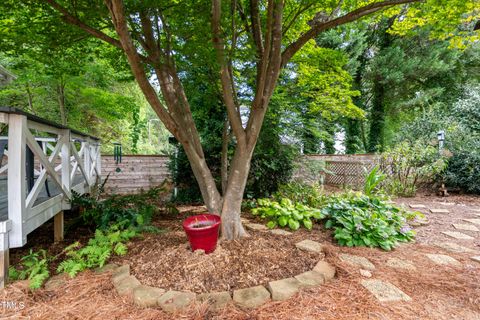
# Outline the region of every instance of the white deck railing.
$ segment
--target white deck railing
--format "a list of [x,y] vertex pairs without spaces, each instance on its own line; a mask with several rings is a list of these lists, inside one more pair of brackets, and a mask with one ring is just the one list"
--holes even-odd
[[[59,213],[70,208],[70,200],[72,196],[72,190],[81,194],[88,192],[93,185],[101,179],[101,166],[100,141],[96,138],[11,108],[0,108],[0,123],[8,125],[8,137],[0,137],[0,139],[8,139],[8,146],[5,155],[8,160],[4,166],[0,161],[0,175],[7,176],[8,219],[0,222],[0,233],[5,232],[8,240],[2,242],[9,246],[1,249],[2,243],[0,240],[0,249],[8,252],[8,248],[20,247],[25,245],[28,234]],[[27,185],[27,174],[26,163],[27,145],[33,154],[35,160],[33,169],[34,183],[30,190]],[[49,194],[46,190],[46,181],[51,187],[55,194]],[[63,218],[61,219],[61,232],[63,237]]]

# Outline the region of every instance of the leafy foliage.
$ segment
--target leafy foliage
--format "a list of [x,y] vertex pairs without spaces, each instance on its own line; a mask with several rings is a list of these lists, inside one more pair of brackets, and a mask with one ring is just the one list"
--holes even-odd
[[47,252],[44,250],[40,250],[34,253],[31,249],[28,255],[21,258],[20,264],[20,268],[18,269],[13,266],[9,266],[9,275],[10,279],[15,280],[29,280],[29,287],[32,289],[37,289],[41,287],[45,280],[49,278],[49,273],[48,266],[49,260],[47,256]]
[[380,183],[386,179],[386,175],[381,172],[379,168],[379,166],[375,166],[366,176],[365,180],[364,189],[364,193],[365,195],[370,196],[374,194],[374,193],[378,188]]
[[328,203],[322,210],[322,214],[327,217],[326,228],[334,228],[334,237],[340,245],[350,246],[357,246],[380,247],[385,250],[390,250],[395,247],[398,242],[406,242],[412,240],[415,234],[407,224],[407,212],[386,202],[381,198],[372,196],[368,196],[356,193],[347,193],[337,196],[333,196],[329,199]]
[[440,155],[436,148],[419,140],[412,144],[406,141],[400,143],[393,148],[389,149],[381,155],[381,160],[380,169],[388,176],[384,182],[383,187],[387,194],[405,196],[414,196],[418,187],[431,182],[444,170],[447,164],[446,159]]
[[299,229],[302,224],[306,229],[311,230],[313,226],[313,220],[319,220],[325,217],[319,209],[312,208],[300,203],[293,203],[290,199],[284,198],[280,202],[269,200],[271,199],[260,199],[257,201],[258,207],[251,210],[253,215],[258,215],[262,218],[266,218],[269,220],[266,227],[273,228],[278,226],[283,227],[288,226],[290,229],[295,230]]
[[274,200],[280,201],[284,198],[290,199],[294,203],[299,203],[310,207],[317,208],[321,207],[324,204],[325,198],[322,193],[322,186],[317,183],[311,184],[307,184],[296,181],[292,181],[287,184],[281,185],[278,190],[273,196]]
[[68,274],[72,277],[76,277],[77,273],[89,268],[102,267],[112,254],[121,255],[125,255],[127,252],[126,242],[137,235],[137,230],[130,228],[122,231],[118,226],[111,226],[108,230],[104,231],[97,229],[94,238],[90,239],[87,245],[83,247],[80,247],[80,243],[76,242],[65,248],[64,252],[68,258],[60,263],[57,269],[57,272],[64,272]]

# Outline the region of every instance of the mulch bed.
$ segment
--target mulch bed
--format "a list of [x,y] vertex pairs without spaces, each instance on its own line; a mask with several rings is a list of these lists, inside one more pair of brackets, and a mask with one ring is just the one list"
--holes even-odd
[[120,258],[121,262],[131,264],[132,274],[139,279],[142,284],[180,291],[186,290],[198,293],[204,293],[214,291],[227,291],[259,285],[265,285],[270,281],[286,278],[311,270],[322,257],[317,254],[303,251],[296,248],[294,239],[287,236],[279,236],[264,232],[249,232],[249,237],[240,241],[220,241],[215,251],[208,255],[191,251],[185,233],[179,229],[164,234],[154,235],[148,235],[140,241],[136,241],[130,244],[128,256]]

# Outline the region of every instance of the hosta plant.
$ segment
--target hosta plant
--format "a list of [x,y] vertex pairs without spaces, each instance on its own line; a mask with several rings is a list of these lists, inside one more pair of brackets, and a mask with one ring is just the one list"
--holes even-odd
[[348,193],[331,197],[329,203],[322,209],[322,213],[327,216],[326,227],[334,229],[334,237],[340,245],[350,246],[357,246],[380,247],[385,250],[390,250],[396,246],[399,242],[404,242],[411,241],[414,237],[415,233],[407,223],[407,219],[411,218],[411,214],[406,211],[387,202],[383,198],[372,196],[367,196],[360,193]]
[[257,202],[257,208],[252,209],[252,214],[260,216],[262,218],[268,219],[267,227],[272,229],[278,226],[283,227],[289,226],[288,227],[293,230],[297,230],[303,225],[306,229],[311,230],[313,226],[313,220],[319,220],[325,218],[320,209],[312,208],[300,203],[293,203],[290,199],[284,198],[279,201],[275,201],[268,199],[259,199]]

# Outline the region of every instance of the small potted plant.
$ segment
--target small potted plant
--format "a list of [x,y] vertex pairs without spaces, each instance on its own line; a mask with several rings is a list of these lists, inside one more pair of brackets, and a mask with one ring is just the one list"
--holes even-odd
[[221,225],[221,220],[218,215],[208,214],[202,214],[189,217],[183,221],[183,227],[186,233],[189,240],[192,251],[198,250],[199,249],[204,250],[206,254],[213,252],[215,250],[218,238],[220,223]]

